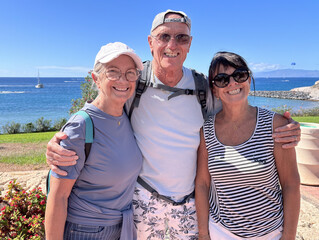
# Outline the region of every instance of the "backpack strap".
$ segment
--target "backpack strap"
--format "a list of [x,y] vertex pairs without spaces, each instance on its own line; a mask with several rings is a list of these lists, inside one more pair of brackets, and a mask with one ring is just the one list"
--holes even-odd
[[208,82],[208,81],[204,74],[200,73],[193,69],[192,68],[192,72],[195,83],[196,94],[198,101],[201,106],[202,113],[204,120],[207,118],[207,90],[209,89]]
[[139,106],[139,104],[141,96],[146,90],[150,82],[152,69],[150,61],[144,61],[143,64],[144,70],[143,70],[141,75],[136,84],[136,87],[135,96],[129,110],[128,115],[129,119],[131,118],[134,108]]
[[[86,130],[85,133],[85,162],[88,157],[90,153],[90,152],[94,137],[94,125],[92,120],[89,114],[84,110],[81,110],[74,114],[75,115],[79,115],[83,117],[85,121]],[[46,184],[47,196],[50,190],[50,183],[51,171],[50,169],[47,175]],[[65,128],[62,128],[62,132],[63,130]]]
[[131,105],[128,113],[129,119],[131,119],[132,113],[135,107],[138,107],[140,100],[142,94],[146,91],[147,87],[150,87],[167,91],[172,92],[168,99],[169,100],[174,97],[181,95],[196,95],[198,101],[201,106],[202,114],[205,120],[207,116],[207,95],[208,83],[206,78],[204,74],[200,73],[193,69],[192,70],[192,74],[194,79],[195,85],[195,90],[191,89],[184,89],[173,87],[168,86],[163,84],[151,83],[152,66],[150,61],[143,62],[144,69],[141,76],[138,81],[136,85],[136,91],[135,96]]

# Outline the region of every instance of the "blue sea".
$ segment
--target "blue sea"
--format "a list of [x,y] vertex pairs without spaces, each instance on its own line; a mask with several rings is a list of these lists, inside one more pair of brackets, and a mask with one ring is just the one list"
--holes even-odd
[[[71,107],[71,100],[76,99],[81,97],[81,92],[80,85],[84,82],[84,78],[40,78],[45,87],[40,89],[34,88],[37,83],[37,78],[8,78],[2,77],[0,80],[0,131],[2,131],[2,126],[13,121],[23,124],[30,122],[34,122],[41,117],[50,120],[55,121],[62,118],[69,118],[68,112]],[[255,90],[289,90],[293,88],[307,86],[312,86],[319,78],[255,78]],[[296,110],[300,108],[311,108],[319,106],[319,102],[269,98],[257,97],[249,96],[249,104],[264,107],[270,109],[285,105],[289,106]]]

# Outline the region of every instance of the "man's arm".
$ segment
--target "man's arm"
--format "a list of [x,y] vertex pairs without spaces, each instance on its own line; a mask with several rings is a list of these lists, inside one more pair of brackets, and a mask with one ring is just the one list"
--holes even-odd
[[209,196],[210,184],[211,178],[208,169],[208,153],[206,147],[205,140],[203,135],[203,131],[201,128],[200,137],[200,145],[198,149],[197,156],[197,169],[195,183],[195,200],[197,216],[199,234],[198,239],[203,239],[210,240],[209,231]]
[[300,128],[300,124],[292,119],[289,112],[285,112],[283,116],[288,119],[288,124],[285,124],[287,125],[281,127],[275,128],[273,135],[275,142],[279,143],[283,143],[281,148],[292,148],[296,146],[300,140],[301,132]]
[[54,135],[52,139],[48,142],[47,147],[46,155],[47,163],[50,166],[51,170],[60,175],[64,176],[68,175],[66,174],[68,173],[58,168],[57,166],[66,166],[75,165],[78,158],[76,154],[76,152],[68,150],[64,148],[59,145],[60,141],[67,138],[68,137],[65,133],[61,132],[59,132]]

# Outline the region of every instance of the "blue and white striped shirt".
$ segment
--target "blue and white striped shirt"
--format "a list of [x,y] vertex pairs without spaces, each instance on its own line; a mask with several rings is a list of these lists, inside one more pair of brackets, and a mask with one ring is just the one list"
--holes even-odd
[[203,128],[206,145],[208,152],[208,166],[211,177],[210,210],[210,214],[213,220],[226,228],[227,230],[240,237],[247,238],[263,236],[277,229],[283,225],[283,206],[281,189],[277,172],[273,150],[274,150],[274,144],[272,136],[274,112],[269,111],[265,109],[257,108],[257,122],[254,132],[248,141],[236,146],[227,146],[218,141],[216,136],[214,127],[215,117],[210,117],[205,123]]

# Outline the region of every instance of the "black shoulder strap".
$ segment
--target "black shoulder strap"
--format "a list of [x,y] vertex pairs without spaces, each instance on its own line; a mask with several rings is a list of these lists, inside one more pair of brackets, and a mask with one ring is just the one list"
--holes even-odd
[[[86,161],[90,153],[90,152],[94,137],[94,125],[92,120],[90,116],[87,111],[83,110],[81,110],[74,114],[75,115],[80,115],[84,118],[85,122],[86,129],[85,136],[85,161]],[[50,182],[51,170],[48,171],[46,182],[46,186],[47,196],[50,190]],[[62,130],[63,131],[64,127]]]
[[201,106],[202,114],[204,119],[208,118],[207,117],[207,92],[209,87],[208,85],[208,81],[204,74],[200,73],[193,69],[192,68],[192,73],[194,78],[195,84],[196,94],[198,101]]
[[131,118],[132,114],[133,111],[135,107],[138,107],[140,100],[141,96],[146,90],[150,82],[152,69],[150,61],[146,61],[142,63],[144,68],[139,79],[138,80],[136,84],[136,87],[135,96],[129,110],[128,115],[129,119]]
[[150,78],[151,80],[151,76],[152,70],[151,63],[152,62],[148,61],[143,62],[144,68],[141,76],[138,81],[136,85],[136,89],[135,96],[131,105],[128,114],[130,120],[134,108],[138,107],[140,100],[142,94],[146,91],[147,87],[151,87],[154,88],[172,92],[168,99],[169,100],[174,97],[181,95],[196,95],[199,103],[201,107],[203,118],[206,119],[207,115],[207,97],[208,83],[206,78],[204,74],[200,73],[193,69],[192,70],[193,77],[195,82],[195,90],[189,89],[184,89],[173,87],[168,86],[163,84],[159,84],[151,83]]

